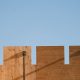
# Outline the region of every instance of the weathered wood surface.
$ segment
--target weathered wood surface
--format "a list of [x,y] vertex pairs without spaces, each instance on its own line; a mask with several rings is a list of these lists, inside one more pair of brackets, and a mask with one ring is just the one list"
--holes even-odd
[[70,64],[78,64],[79,66],[80,62],[80,46],[71,46],[69,47],[70,53],[70,58],[71,56],[70,60]]
[[0,65],[0,80],[4,79],[3,78],[3,67],[4,66]]
[[40,69],[37,71],[37,75],[35,76],[37,76],[37,80],[61,80],[59,77],[65,76],[63,75],[61,70],[63,69],[62,65],[64,64],[63,57],[64,59],[64,47],[62,46],[59,47],[58,45],[58,47],[54,46],[46,46],[48,47],[44,46],[40,46],[42,47],[37,47],[37,66],[38,64],[37,69]]
[[25,70],[26,74],[25,72],[26,80],[36,80],[35,75],[36,77],[35,72],[33,76],[33,74],[28,74],[31,72],[34,70],[35,70],[35,65],[32,65],[31,62],[31,47],[21,47],[17,46],[13,47],[9,46],[11,47],[4,47],[4,80],[23,80],[23,58],[22,51],[25,50],[26,51],[25,62]]
[[70,47],[70,63],[72,64],[66,65],[64,63],[64,57],[63,59],[64,55],[64,47],[60,46],[62,47],[57,47],[59,46],[55,47],[52,46],[50,47],[42,46],[44,47],[40,46],[42,47],[37,47],[37,66],[38,64],[37,68],[38,70],[36,74],[37,78],[35,79],[40,80],[80,80],[80,55],[78,54],[80,54],[79,50],[80,52],[80,48],[79,46],[77,47],[78,46],[74,47]]
[[25,50],[26,52],[25,67],[25,72],[26,72],[25,74],[26,80],[80,80],[80,46],[71,46],[69,47],[70,51],[70,64],[66,65],[64,63],[64,47],[62,46],[37,46],[36,50],[37,56],[37,63],[36,65],[32,65],[31,62],[31,47],[28,46],[24,47],[16,46],[12,47],[14,46],[10,46],[8,47],[4,47],[4,60],[3,58],[4,62],[3,65],[0,65],[0,80],[23,80],[23,60],[22,51]]

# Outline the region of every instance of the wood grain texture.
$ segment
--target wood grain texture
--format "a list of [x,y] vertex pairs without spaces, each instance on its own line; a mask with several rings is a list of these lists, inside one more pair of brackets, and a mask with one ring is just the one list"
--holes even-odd
[[80,46],[71,46],[69,47],[70,51],[69,49],[70,57],[70,64],[65,65],[64,62],[64,46],[37,46],[36,48],[37,60],[36,58],[37,62],[37,64],[36,65],[32,65],[31,62],[31,50],[32,50],[30,46],[7,46],[9,47],[4,47],[4,56],[3,54],[4,58],[3,65],[0,65],[0,80],[23,80],[23,57],[22,53],[24,49],[26,51],[25,62],[25,74],[26,80],[80,80]]
[[80,64],[80,46],[71,46],[69,47],[70,53],[70,64]]
[[31,47],[27,46],[29,47],[25,46],[27,47],[22,47],[16,46],[14,47],[10,46],[8,47],[4,47],[4,80],[23,80],[23,58],[22,51],[25,50],[26,51],[25,62],[25,72],[26,80],[35,80],[35,76],[36,76],[34,72],[34,76],[32,75],[26,75],[28,74],[35,69],[35,66],[31,64]]
[[3,67],[4,66],[0,65],[0,80],[3,80]]
[[37,80],[80,80],[80,55],[79,57],[80,51],[79,53],[80,49],[80,46],[70,47],[70,63],[72,64],[66,65],[64,63],[64,47],[62,46],[55,46],[57,47],[53,46],[38,46],[37,49],[37,69],[38,69],[36,74],[37,78]]
[[[37,69],[38,69],[37,73],[36,77],[37,75],[37,80],[62,80],[60,79],[64,80],[62,78],[63,74],[62,72],[64,67],[63,68],[64,60],[64,47],[62,46],[38,46],[37,49],[37,66],[38,64]],[[60,76],[61,78],[61,79],[59,78]]]

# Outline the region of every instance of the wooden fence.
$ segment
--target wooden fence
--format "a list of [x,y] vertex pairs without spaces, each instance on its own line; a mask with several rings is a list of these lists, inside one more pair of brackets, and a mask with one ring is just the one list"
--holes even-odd
[[[7,46],[9,47],[4,47],[3,50],[4,51],[3,54],[4,57],[3,58],[4,62],[3,60],[3,65],[0,65],[0,80],[80,80],[80,46],[71,46],[69,47],[70,55],[70,64],[64,64],[64,46],[37,46],[36,49],[36,54],[37,58],[36,56],[37,64],[35,65],[31,64],[31,46]],[[25,63],[24,61],[23,56],[23,51],[26,51],[25,59]],[[24,66],[25,64],[25,68]]]

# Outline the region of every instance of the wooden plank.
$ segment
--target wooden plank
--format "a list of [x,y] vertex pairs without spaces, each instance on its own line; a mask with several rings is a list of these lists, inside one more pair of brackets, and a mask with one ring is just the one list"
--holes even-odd
[[61,76],[60,73],[61,75],[62,66],[64,63],[64,47],[62,46],[38,46],[37,49],[37,64],[38,66],[37,67],[38,71],[37,69],[37,73],[36,77],[37,75],[37,80],[54,80],[52,79],[57,80],[64,80],[59,78]]
[[22,51],[24,50],[26,51],[25,62],[25,75],[26,79],[24,80],[54,80],[52,79],[57,80],[80,80],[80,54],[79,56],[80,52],[80,46],[71,46],[69,47],[70,51],[70,63],[69,65],[65,65],[64,62],[64,47],[62,46],[37,46],[37,63],[36,65],[32,65],[31,62],[31,47],[29,46],[21,47],[23,46],[7,46],[9,47],[4,47],[4,60],[3,65],[0,65],[0,80],[23,80],[23,58]]
[[69,47],[70,53],[70,64],[80,64],[80,46],[71,46]]
[[0,67],[0,80],[3,80],[3,68],[1,64]]
[[22,52],[25,48],[26,53],[25,60],[25,73],[26,79],[24,80],[32,80],[29,78],[33,78],[36,76],[32,77],[30,75],[30,77],[26,75],[29,74],[33,69],[34,68],[36,67],[34,65],[32,68],[31,59],[31,47],[28,46],[27,48],[27,46],[25,47],[13,46],[15,47],[10,46],[8,47],[4,47],[4,71],[5,69],[4,74],[4,80],[23,80],[23,57]]
[[[79,50],[80,52],[80,47],[75,47],[77,46],[71,47],[70,48],[70,63],[72,64],[66,65],[62,62],[64,62],[64,57],[63,59],[64,55],[64,49],[63,47],[53,46],[38,46],[37,49],[37,72],[36,74],[37,80],[80,80],[80,56],[76,54],[80,54]],[[76,53],[77,52],[79,53]]]

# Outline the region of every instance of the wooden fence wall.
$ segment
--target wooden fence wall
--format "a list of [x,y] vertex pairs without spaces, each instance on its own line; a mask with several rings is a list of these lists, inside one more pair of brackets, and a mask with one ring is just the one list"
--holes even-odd
[[64,64],[64,47],[62,46],[55,46],[57,47],[53,46],[40,46],[42,47],[37,47],[37,64],[38,66],[36,67],[40,69],[37,71],[37,76],[36,74],[37,78],[35,79],[40,80],[80,80],[80,46],[71,46],[69,47],[70,51],[69,50],[70,56],[70,64]]
[[3,65],[0,65],[0,80],[23,80],[23,57],[22,53],[24,49],[26,51],[25,62],[25,77],[26,79],[24,80],[80,80],[80,46],[71,46],[69,47],[70,51],[69,49],[70,55],[70,64],[64,64],[64,46],[38,46],[36,47],[37,63],[36,65],[31,64],[31,46],[7,46],[9,47],[4,47],[3,54],[4,58]]
[[36,74],[34,71],[34,74],[28,74],[31,73],[34,69],[35,71],[36,66],[37,65],[32,65],[31,62],[31,47],[27,46],[29,47],[22,47],[16,46],[14,47],[10,46],[8,47],[4,47],[4,59],[3,68],[4,72],[3,73],[4,77],[0,80],[23,80],[23,57],[22,53],[24,49],[26,51],[25,62],[25,71],[26,73],[25,74],[26,80],[36,80]]

